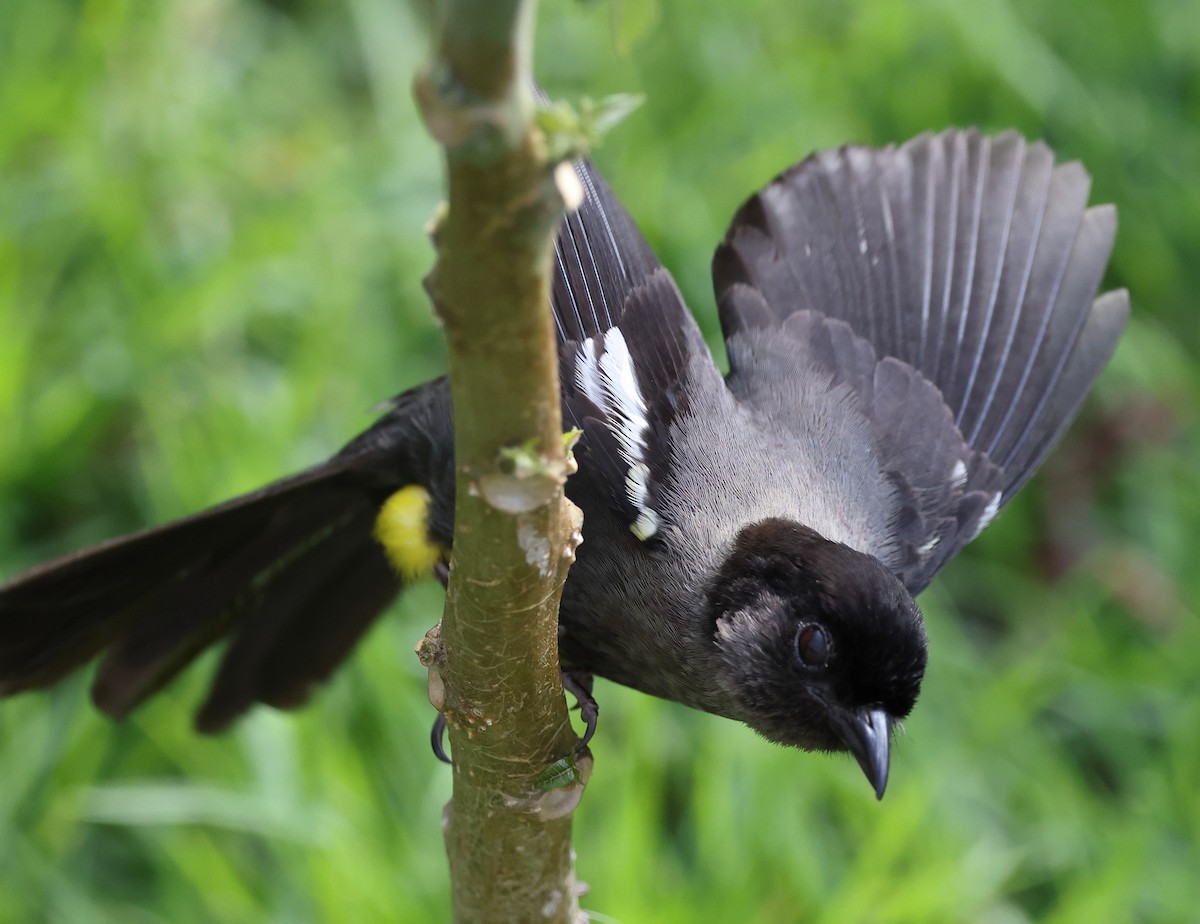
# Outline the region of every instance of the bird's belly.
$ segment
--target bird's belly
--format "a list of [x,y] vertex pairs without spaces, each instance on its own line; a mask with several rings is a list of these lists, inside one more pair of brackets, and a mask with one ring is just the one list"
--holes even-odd
[[[585,517],[585,539],[566,582],[560,613],[560,656],[564,669],[585,670],[630,687],[700,709],[724,714],[722,693],[713,668],[713,632],[703,591],[705,582],[701,574],[686,573],[700,562],[682,562],[663,551],[641,543],[606,512]],[[626,544],[620,555],[603,543]]]

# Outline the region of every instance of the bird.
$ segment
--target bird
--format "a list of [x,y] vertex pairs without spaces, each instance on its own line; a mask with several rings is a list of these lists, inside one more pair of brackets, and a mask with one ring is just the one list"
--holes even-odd
[[[917,595],[1022,487],[1069,425],[1117,345],[1130,311],[1125,289],[1098,294],[1117,230],[1113,205],[1088,205],[1091,181],[1086,169],[1011,131],[988,137],[976,129],[950,129],[886,147],[851,145],[815,153],[779,174],[738,208],[712,260],[713,282],[729,365],[722,374],[673,278],[589,159],[573,165],[585,195],[579,208],[564,215],[554,244],[552,291],[564,421],[581,432],[566,494],[584,513],[583,542],[567,578],[560,607],[559,659],[567,676],[596,676],[746,724],[771,741],[805,750],[852,753],[879,799],[888,783],[892,737],[916,704],[929,652]],[[41,688],[97,659],[92,700],[111,717],[124,717],[217,641],[226,646],[194,724],[201,733],[219,733],[258,702],[286,710],[304,704],[402,589],[424,573],[445,573],[453,543],[454,449],[449,384],[441,377],[390,399],[381,418],[326,461],[213,508],[39,565],[0,587],[0,696]]]

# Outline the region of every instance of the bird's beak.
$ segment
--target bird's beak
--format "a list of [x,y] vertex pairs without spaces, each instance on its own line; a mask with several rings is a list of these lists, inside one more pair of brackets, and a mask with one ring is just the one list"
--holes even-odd
[[833,705],[828,711],[831,722],[850,752],[854,755],[873,788],[878,799],[882,799],[888,781],[890,754],[890,741],[889,736],[890,716],[881,708],[862,708],[854,710],[841,709]]

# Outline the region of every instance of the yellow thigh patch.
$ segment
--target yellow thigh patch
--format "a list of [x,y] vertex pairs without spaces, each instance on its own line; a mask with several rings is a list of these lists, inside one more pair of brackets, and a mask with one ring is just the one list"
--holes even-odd
[[428,525],[430,495],[422,485],[410,484],[393,493],[382,506],[375,522],[374,535],[383,547],[392,566],[407,580],[428,574],[444,554],[443,548],[429,538]]

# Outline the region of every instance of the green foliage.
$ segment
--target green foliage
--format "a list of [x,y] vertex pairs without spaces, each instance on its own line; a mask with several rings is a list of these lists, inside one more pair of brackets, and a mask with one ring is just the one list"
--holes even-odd
[[614,94],[597,101],[585,96],[575,106],[563,100],[555,100],[547,107],[537,113],[538,125],[546,135],[550,161],[584,158],[600,143],[601,138],[642,104],[644,98],[635,94]]
[[[1200,864],[1200,633],[1194,543],[1200,532],[1200,330],[1195,309],[1200,263],[1200,7],[1180,2],[986,0],[970,3],[664,0],[646,7],[551,0],[540,11],[538,74],[553,96],[645,93],[646,105],[606,138],[597,158],[705,323],[715,331],[707,262],[736,204],[808,150],[854,140],[880,144],[951,124],[1017,128],[1088,164],[1098,200],[1118,202],[1122,221],[1110,282],[1131,288],[1135,317],[1082,423],[1020,500],[923,597],[933,648],[924,695],[897,746],[888,796],[878,805],[852,761],[780,750],[740,727],[603,683],[595,768],[577,818],[578,867],[600,921],[1183,921],[1195,918]],[[417,121],[408,88],[424,50],[414,15],[392,0],[232,2],[5,0],[0,34],[0,575],[93,541],[189,512],[319,459],[367,424],[374,402],[442,371],[442,345],[419,284],[433,257],[421,230],[440,198],[440,159]],[[222,739],[199,738],[189,727],[212,657],[120,726],[93,713],[83,677],[0,705],[0,922],[421,922],[447,918],[448,890],[439,823],[450,774],[429,755],[425,676],[410,648],[440,613],[440,590],[428,583],[408,594],[310,708],[291,717],[260,710]]]

